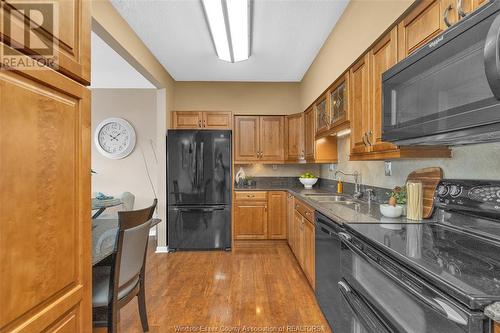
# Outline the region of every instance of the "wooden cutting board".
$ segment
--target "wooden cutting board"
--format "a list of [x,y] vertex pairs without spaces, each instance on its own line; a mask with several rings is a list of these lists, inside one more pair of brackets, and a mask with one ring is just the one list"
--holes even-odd
[[439,167],[430,167],[416,170],[410,173],[407,178],[407,181],[421,182],[423,190],[423,218],[430,218],[432,214],[434,206],[433,204],[435,191],[439,183],[443,176],[443,170]]

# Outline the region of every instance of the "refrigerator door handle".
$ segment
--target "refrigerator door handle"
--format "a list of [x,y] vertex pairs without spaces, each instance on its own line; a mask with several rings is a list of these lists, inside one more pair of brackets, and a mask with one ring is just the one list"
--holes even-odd
[[208,212],[223,211],[224,209],[224,207],[212,208],[183,208],[175,207],[170,209],[174,211],[187,212]]

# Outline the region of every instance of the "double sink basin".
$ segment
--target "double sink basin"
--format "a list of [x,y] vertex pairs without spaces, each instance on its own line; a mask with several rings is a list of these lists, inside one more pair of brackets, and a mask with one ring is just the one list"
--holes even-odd
[[307,198],[319,204],[338,204],[343,205],[350,206],[355,209],[359,209],[359,203],[354,200],[351,196],[338,194],[304,194]]

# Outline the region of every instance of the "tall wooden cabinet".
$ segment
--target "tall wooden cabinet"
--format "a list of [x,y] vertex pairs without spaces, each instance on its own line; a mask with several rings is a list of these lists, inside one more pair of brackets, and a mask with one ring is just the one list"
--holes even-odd
[[[3,68],[0,72],[0,179],[2,186],[0,193],[0,261],[2,266],[0,277],[0,293],[2,297],[0,315],[0,332],[91,332],[91,259],[90,160],[90,91],[80,83],[88,84],[90,77],[90,1],[59,1],[60,9],[59,46],[60,67],[59,72],[48,68],[33,70],[22,70],[14,71]],[[18,5],[7,2],[2,2],[1,16]],[[11,38],[13,42],[21,40],[13,28]],[[22,59],[28,63],[28,56]]]
[[285,154],[284,151],[284,116],[234,116],[234,141],[235,163],[247,163],[251,162],[272,163],[283,163]]

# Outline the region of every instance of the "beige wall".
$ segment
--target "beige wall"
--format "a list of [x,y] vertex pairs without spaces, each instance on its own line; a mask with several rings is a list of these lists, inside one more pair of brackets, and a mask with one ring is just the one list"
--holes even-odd
[[179,111],[206,110],[231,111],[236,114],[290,114],[297,113],[302,111],[299,106],[299,83],[263,83],[241,82],[176,82],[175,87],[175,96],[174,109]]
[[157,165],[155,157],[159,152],[153,152],[154,142],[156,138],[156,89],[92,89],[92,135],[99,123],[106,118],[111,117],[123,118],[132,124],[136,132],[136,145],[134,151],[128,156],[122,159],[115,160],[107,158],[100,154],[93,141],[92,146],[92,169],[97,172],[92,178],[92,191],[118,196],[125,191],[135,194],[135,208],[144,208],[152,204],[154,197],[146,172],[142,152],[144,152],[150,174],[156,187]]
[[303,78],[300,89],[300,110],[304,110],[332,83],[379,37],[412,4],[414,0],[351,0],[341,17],[325,42],[323,46]]

